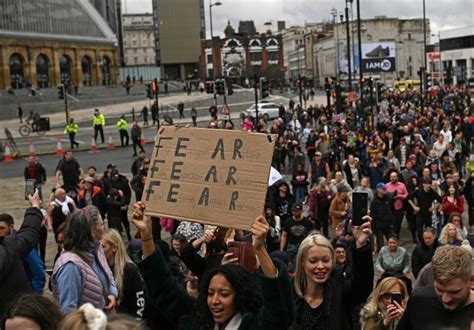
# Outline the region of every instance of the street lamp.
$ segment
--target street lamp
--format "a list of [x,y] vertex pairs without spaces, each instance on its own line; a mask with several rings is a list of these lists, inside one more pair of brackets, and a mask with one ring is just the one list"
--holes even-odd
[[215,6],[220,6],[223,4],[222,3],[218,1],[213,3],[211,2],[209,3],[210,23],[210,28],[212,47],[211,51],[212,59],[213,70],[212,68],[213,75],[212,77],[214,81],[215,79],[216,74],[215,71],[216,71],[215,64],[214,51],[215,45],[213,35],[213,30],[212,11],[212,7]]

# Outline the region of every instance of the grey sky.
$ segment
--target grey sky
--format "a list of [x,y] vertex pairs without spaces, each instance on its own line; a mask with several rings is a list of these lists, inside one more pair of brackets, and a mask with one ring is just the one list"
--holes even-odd
[[[276,20],[286,20],[287,26],[294,25],[302,25],[306,22],[317,22],[331,19],[330,14],[332,8],[336,8],[341,13],[345,8],[345,0],[330,1],[300,0],[220,0],[223,4],[219,7],[213,7],[213,22],[215,35],[222,35],[228,19],[236,30],[239,20],[254,20],[255,24],[259,25],[271,19]],[[474,0],[426,0],[426,15],[431,23],[431,32],[435,34],[439,31],[461,27],[474,26]],[[390,17],[409,18],[422,17],[422,0],[398,0],[394,1],[384,0],[361,0],[361,8],[362,18],[369,18],[379,15],[384,15]],[[128,13],[151,12],[151,0],[122,0],[126,5]],[[206,10],[206,27],[210,36],[208,19],[209,11],[209,0],[205,0]],[[354,18],[356,9],[354,0]]]

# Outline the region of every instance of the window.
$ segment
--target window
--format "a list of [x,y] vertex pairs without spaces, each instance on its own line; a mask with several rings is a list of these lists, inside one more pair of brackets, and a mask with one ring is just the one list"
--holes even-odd
[[279,56],[278,57],[279,53],[278,52],[272,51],[271,52],[267,52],[267,57],[269,61],[277,61]]
[[408,33],[408,40],[411,40],[411,33]]
[[134,57],[134,64],[138,64],[138,57]]
[[208,54],[207,57],[207,63],[212,63],[213,61],[212,56],[213,58],[212,54]]
[[254,52],[250,53],[251,62],[252,61],[261,61],[262,59],[262,54],[259,52]]
[[447,39],[441,39],[440,43],[441,47],[441,51],[445,51],[459,49],[474,48],[474,35],[470,36],[467,36],[455,38]]

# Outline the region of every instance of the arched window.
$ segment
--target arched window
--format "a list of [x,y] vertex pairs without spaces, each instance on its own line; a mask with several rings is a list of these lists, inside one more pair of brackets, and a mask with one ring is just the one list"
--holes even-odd
[[92,63],[91,59],[87,56],[83,56],[81,60],[82,75],[83,85],[86,86],[91,86],[92,82],[91,73],[91,69]]
[[63,55],[60,59],[60,71],[61,83],[66,85],[70,85],[72,81],[71,69],[72,67],[72,60],[67,55]]
[[102,66],[101,64],[102,70],[102,84],[105,86],[107,86],[111,84],[111,76],[110,69],[111,63],[110,59],[106,56],[103,56],[102,59]]
[[24,68],[25,62],[23,57],[19,54],[15,53],[10,56],[9,66],[10,70],[11,87],[16,89],[25,87]]
[[37,55],[36,62],[37,87],[41,88],[47,88],[49,85],[49,60],[47,56],[43,54]]

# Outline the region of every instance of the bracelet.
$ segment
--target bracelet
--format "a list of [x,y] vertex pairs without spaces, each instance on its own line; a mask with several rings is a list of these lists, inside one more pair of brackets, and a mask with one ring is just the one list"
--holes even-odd
[[153,236],[150,237],[146,239],[143,239],[142,237],[141,241],[144,242],[148,241],[153,239]]

